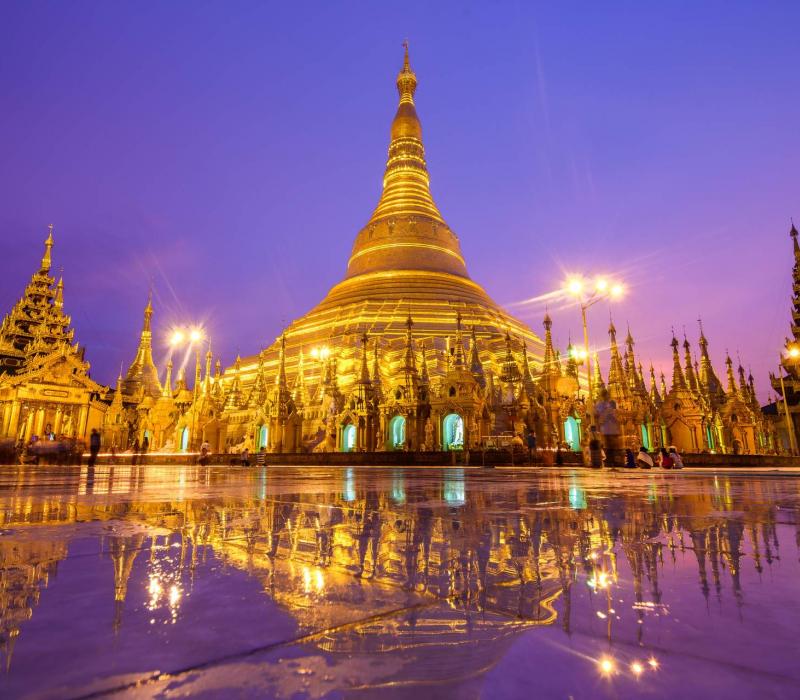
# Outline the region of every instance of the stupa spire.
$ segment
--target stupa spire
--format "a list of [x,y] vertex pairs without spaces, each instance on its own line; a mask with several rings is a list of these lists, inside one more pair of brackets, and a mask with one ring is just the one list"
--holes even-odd
[[48,236],[45,242],[45,251],[41,263],[40,271],[43,273],[49,273],[52,263],[51,251],[54,244],[53,233],[53,224],[48,225]]
[[687,388],[681,364],[678,350],[679,346],[679,343],[677,339],[673,334],[671,345],[673,349],[673,379],[672,388],[673,392],[679,390],[686,390]]
[[422,138],[422,129],[414,101],[417,79],[410,65],[407,42],[404,46],[404,61],[396,81],[399,98],[398,107],[391,126],[390,141],[381,197],[366,226],[357,236],[348,265],[348,278],[367,273],[399,269],[422,269],[468,277],[466,267],[457,237],[448,228],[432,197]]
[[162,395],[165,397],[172,397],[172,379],[173,363],[171,358],[167,361],[166,370],[166,374],[164,383],[163,387],[163,391]]
[[154,398],[158,397],[163,392],[158,379],[158,371],[153,361],[152,354],[152,342],[151,321],[153,313],[152,298],[152,291],[149,291],[148,300],[143,313],[143,323],[137,352],[134,360],[129,367],[126,376],[126,393],[133,394],[140,389],[144,389],[145,393]]

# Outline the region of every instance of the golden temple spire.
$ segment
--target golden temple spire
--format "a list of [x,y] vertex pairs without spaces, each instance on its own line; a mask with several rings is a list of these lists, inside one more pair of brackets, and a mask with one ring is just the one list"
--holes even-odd
[[468,277],[466,267],[457,238],[447,226],[430,193],[429,178],[422,139],[422,127],[413,101],[418,80],[410,65],[406,42],[403,65],[396,82],[399,98],[397,110],[391,126],[390,141],[381,197],[367,224],[357,236],[348,265],[348,277],[375,272],[401,269],[408,270],[421,269]]
[[163,396],[170,398],[172,397],[172,379],[173,363],[171,357],[167,363],[166,368],[166,372],[165,381],[163,387]]
[[602,392],[606,387],[602,376],[598,354],[597,352],[593,352],[593,398],[595,401],[599,400]]
[[465,364],[464,348],[462,330],[462,317],[460,311],[456,314],[456,334],[454,360],[455,367],[458,369],[463,369]]
[[656,379],[654,367],[651,362],[649,369],[650,379],[651,384],[650,391],[650,398],[653,404],[657,406],[662,403],[662,397],[659,391]]
[[129,368],[126,375],[126,393],[131,395],[143,388],[146,394],[154,398],[158,397],[163,392],[158,379],[158,371],[153,361],[152,354],[152,344],[151,321],[153,313],[152,298],[152,289],[148,295],[148,299],[143,316],[143,324],[136,356]]
[[63,311],[64,302],[63,299],[63,293],[64,287],[63,276],[61,276],[57,284],[55,297],[54,302],[55,307],[60,311]]
[[726,366],[727,382],[727,392],[730,398],[739,393],[736,385],[733,367],[733,362],[728,352],[726,352],[726,358],[725,362]]
[[673,332],[671,344],[673,351],[673,378],[672,391],[683,390],[687,389],[678,351],[679,343]]
[[360,382],[363,384],[370,384],[370,379],[368,365],[368,336],[366,332],[364,332],[361,337],[362,347]]
[[416,74],[410,68],[407,41],[404,46],[404,63],[396,81],[399,98],[398,108],[391,127],[391,139],[384,180],[383,194],[370,220],[370,224],[386,216],[405,216],[415,214],[431,218],[444,225],[444,221],[430,194],[429,187],[429,177],[425,160],[421,124],[415,109],[414,96],[417,84]]
[[428,385],[430,382],[426,353],[426,347],[424,341],[421,344],[421,362],[420,383],[423,385]]
[[49,273],[52,263],[51,252],[54,244],[53,233],[53,224],[48,225],[48,236],[45,242],[45,251],[41,263],[41,272],[45,273]]
[[280,340],[279,367],[275,382],[278,387],[286,389],[287,384],[285,365],[285,348],[286,344],[285,333],[282,333]]
[[417,371],[413,338],[413,322],[410,311],[406,320],[407,335],[406,333],[405,364],[406,371],[415,374]]

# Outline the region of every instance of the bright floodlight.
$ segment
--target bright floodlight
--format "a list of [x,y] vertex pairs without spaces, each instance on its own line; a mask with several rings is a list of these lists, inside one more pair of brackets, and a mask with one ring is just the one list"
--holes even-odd
[[570,293],[574,295],[578,295],[582,292],[583,288],[583,284],[582,280],[576,277],[569,280],[567,284],[567,288]]
[[610,288],[610,293],[611,297],[616,298],[621,297],[624,292],[624,287],[620,284],[615,284]]
[[194,344],[202,339],[203,335],[201,330],[197,328],[190,330],[190,339]]
[[180,345],[184,341],[185,337],[183,332],[179,329],[173,330],[170,340],[170,344],[174,346]]
[[323,359],[327,359],[330,355],[330,348],[327,346],[322,346],[320,349],[319,353],[321,358]]
[[639,676],[644,670],[643,666],[639,661],[634,661],[631,665],[631,670],[635,676]]
[[603,278],[598,278],[596,281],[596,287],[597,291],[602,292],[606,291],[608,287],[608,281]]
[[788,350],[788,355],[792,358],[796,358],[800,356],[800,348],[797,346],[791,346]]

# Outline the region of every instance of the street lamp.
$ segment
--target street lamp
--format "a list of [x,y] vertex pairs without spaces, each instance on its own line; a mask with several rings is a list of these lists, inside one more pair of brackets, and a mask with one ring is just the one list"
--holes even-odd
[[602,299],[617,299],[623,296],[625,290],[623,285],[616,281],[611,281],[604,277],[598,277],[589,285],[583,277],[575,276],[568,279],[566,285],[566,291],[578,301],[581,311],[584,340],[584,348],[580,355],[586,362],[588,392],[587,403],[590,425],[593,425],[593,394],[591,361],[587,317],[587,310]]
[[[785,359],[781,353],[779,360],[778,368],[786,422],[790,445],[790,451],[794,457],[798,454],[797,438],[795,432],[794,423],[790,416],[786,394],[783,373],[783,363]],[[796,361],[800,356],[800,348],[796,345],[790,345],[787,349],[787,355],[789,359]]]
[[196,422],[196,404],[198,389],[198,379],[200,364],[200,346],[205,337],[204,329],[200,326],[193,326],[189,327],[177,327],[172,330],[169,337],[169,344],[172,352],[180,347],[186,345],[187,347],[182,366],[186,364],[192,347],[195,347],[196,365],[195,380],[193,390],[192,419],[192,425],[190,435],[190,440],[195,441],[195,435],[194,434]]

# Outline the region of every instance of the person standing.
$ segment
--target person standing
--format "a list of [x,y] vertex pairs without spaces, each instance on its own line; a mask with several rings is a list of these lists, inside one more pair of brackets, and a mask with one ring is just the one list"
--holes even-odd
[[241,465],[245,467],[250,467],[250,461],[249,448],[245,447],[241,454]]
[[536,454],[536,437],[534,431],[530,430],[527,436],[527,444],[529,456],[529,464],[533,465]]
[[136,437],[133,444],[132,449],[133,454],[132,459],[132,463],[135,467],[138,463],[140,449],[140,445],[138,437]]
[[257,466],[262,467],[266,466],[266,449],[262,446],[257,454],[256,459]]
[[615,401],[611,399],[608,390],[605,389],[601,391],[600,399],[595,405],[595,411],[597,420],[599,425],[603,440],[603,445],[607,454],[608,466],[613,467],[617,465],[619,456],[620,446],[620,428],[618,416],[618,409]]
[[145,433],[141,446],[141,451],[140,464],[144,465],[145,463],[147,453],[149,449],[149,437]]
[[95,465],[100,448],[101,440],[99,431],[95,428],[93,428],[90,435],[90,454],[88,462],[88,467],[94,467]]
[[201,445],[199,463],[202,467],[208,465],[209,461],[209,457],[210,445],[205,439]]
[[589,449],[590,467],[597,469],[602,468],[603,460],[603,448],[597,434],[597,430],[595,426],[591,426],[590,431]]

